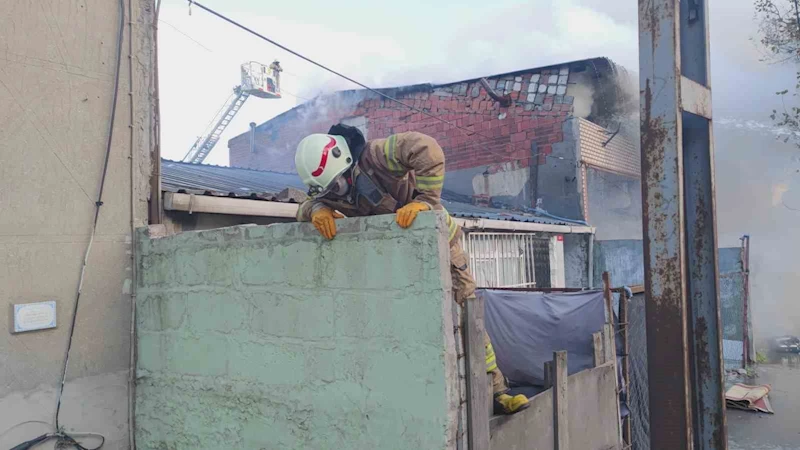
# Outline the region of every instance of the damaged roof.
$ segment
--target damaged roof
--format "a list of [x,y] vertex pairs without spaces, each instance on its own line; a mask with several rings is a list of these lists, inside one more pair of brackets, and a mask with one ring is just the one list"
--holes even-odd
[[[161,166],[161,180],[162,190],[169,192],[286,202],[298,202],[298,193],[304,197],[305,188],[297,174],[291,174],[240,168],[179,162],[162,159]],[[478,206],[448,199],[446,195],[442,203],[452,216],[467,219],[483,219],[570,226],[574,223],[514,211]],[[295,192],[284,193],[288,190]]]
[[[579,65],[591,68],[596,73],[617,71],[615,64],[608,57],[595,57],[528,68],[497,74],[487,75],[456,81],[440,83],[420,83],[411,85],[377,88],[373,90],[394,98],[398,98],[418,92],[433,92],[436,88],[449,86],[462,83],[474,82],[484,78],[488,79],[516,75],[533,71],[539,71],[558,67]],[[303,102],[288,110],[256,126],[256,130],[263,131],[269,127],[278,127],[293,119],[301,111],[313,105],[321,99],[337,98],[342,99],[355,99],[359,101],[367,97],[377,95],[366,89],[351,89],[337,91],[316,97],[310,100]],[[248,131],[233,137],[228,141],[247,135]]]

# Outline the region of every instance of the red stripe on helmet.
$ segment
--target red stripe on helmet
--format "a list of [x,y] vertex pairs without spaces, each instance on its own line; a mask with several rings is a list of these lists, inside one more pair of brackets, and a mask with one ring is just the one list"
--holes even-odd
[[333,148],[336,144],[335,138],[330,138],[330,141],[323,149],[320,163],[317,169],[311,173],[312,176],[317,177],[322,174],[327,163],[328,154],[329,150]]

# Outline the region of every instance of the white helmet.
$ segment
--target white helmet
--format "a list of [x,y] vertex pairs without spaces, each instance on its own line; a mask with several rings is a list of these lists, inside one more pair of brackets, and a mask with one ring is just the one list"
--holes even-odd
[[311,134],[299,142],[295,158],[296,169],[303,183],[309,187],[309,194],[313,197],[318,197],[326,194],[343,181],[341,177],[353,164],[353,159],[348,145],[344,137],[335,135],[319,134]]

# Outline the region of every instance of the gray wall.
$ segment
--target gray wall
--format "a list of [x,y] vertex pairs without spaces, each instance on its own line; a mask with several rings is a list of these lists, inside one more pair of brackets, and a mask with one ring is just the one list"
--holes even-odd
[[605,171],[587,167],[587,190],[589,210],[589,221],[597,230],[597,239],[601,240],[632,239],[642,240],[642,214],[641,181],[638,179]]
[[589,250],[589,235],[583,234],[564,234],[564,254],[565,276],[565,287],[578,288],[589,287],[588,270]]
[[613,240],[609,241],[595,240],[593,256],[594,264],[594,287],[602,286],[602,272],[609,271],[611,283],[614,287],[625,285],[631,286],[644,284],[643,242],[639,240]]
[[[37,420],[52,423],[55,400],[82,260],[89,238],[105,152],[114,82],[119,5],[116,1],[50,2],[0,1],[0,48],[4,49],[0,72],[0,207],[0,309],[7,317],[0,325],[0,433],[24,421]],[[60,422],[69,429],[95,431],[106,435],[105,450],[128,447],[127,378],[129,364],[132,263],[131,228],[146,224],[150,164],[153,76],[152,1],[133,1],[133,96],[128,96],[130,75],[127,25],[121,58],[121,76],[115,126],[102,209],[85,277]],[[45,301],[57,302],[58,328],[20,334],[9,333],[11,304]],[[0,448],[8,448],[53,429],[39,422],[18,426],[0,438]],[[130,100],[134,100],[134,116],[130,115]],[[130,131],[134,131],[134,146],[130,146]]]
[[564,138],[563,142],[552,144],[552,154],[547,157],[545,164],[533,167],[537,184],[536,197],[542,199],[542,208],[555,215],[569,219],[578,220],[583,220],[581,192],[579,188],[580,179],[577,161],[578,131],[577,122],[573,120],[568,120],[563,123],[562,128]]

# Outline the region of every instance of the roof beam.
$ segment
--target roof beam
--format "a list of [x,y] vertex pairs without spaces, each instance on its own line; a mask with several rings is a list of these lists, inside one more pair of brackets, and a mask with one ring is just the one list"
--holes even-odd
[[592,234],[596,231],[593,227],[576,225],[564,225],[546,224],[531,222],[509,221],[478,218],[471,218],[467,219],[454,217],[455,222],[467,230],[490,230],[507,231],[530,232],[540,232],[570,234]]
[[227,197],[218,197],[188,194],[164,192],[164,210],[181,211],[192,213],[206,213],[287,218],[296,218],[298,204]]
[[[219,197],[178,193],[164,192],[164,209],[192,213],[206,213],[285,218],[295,219],[298,205],[294,203],[287,203],[227,197]],[[595,232],[594,227],[582,226],[560,225],[476,218],[463,219],[454,217],[455,222],[467,230],[487,230],[529,232],[539,232],[569,234],[591,234]]]

